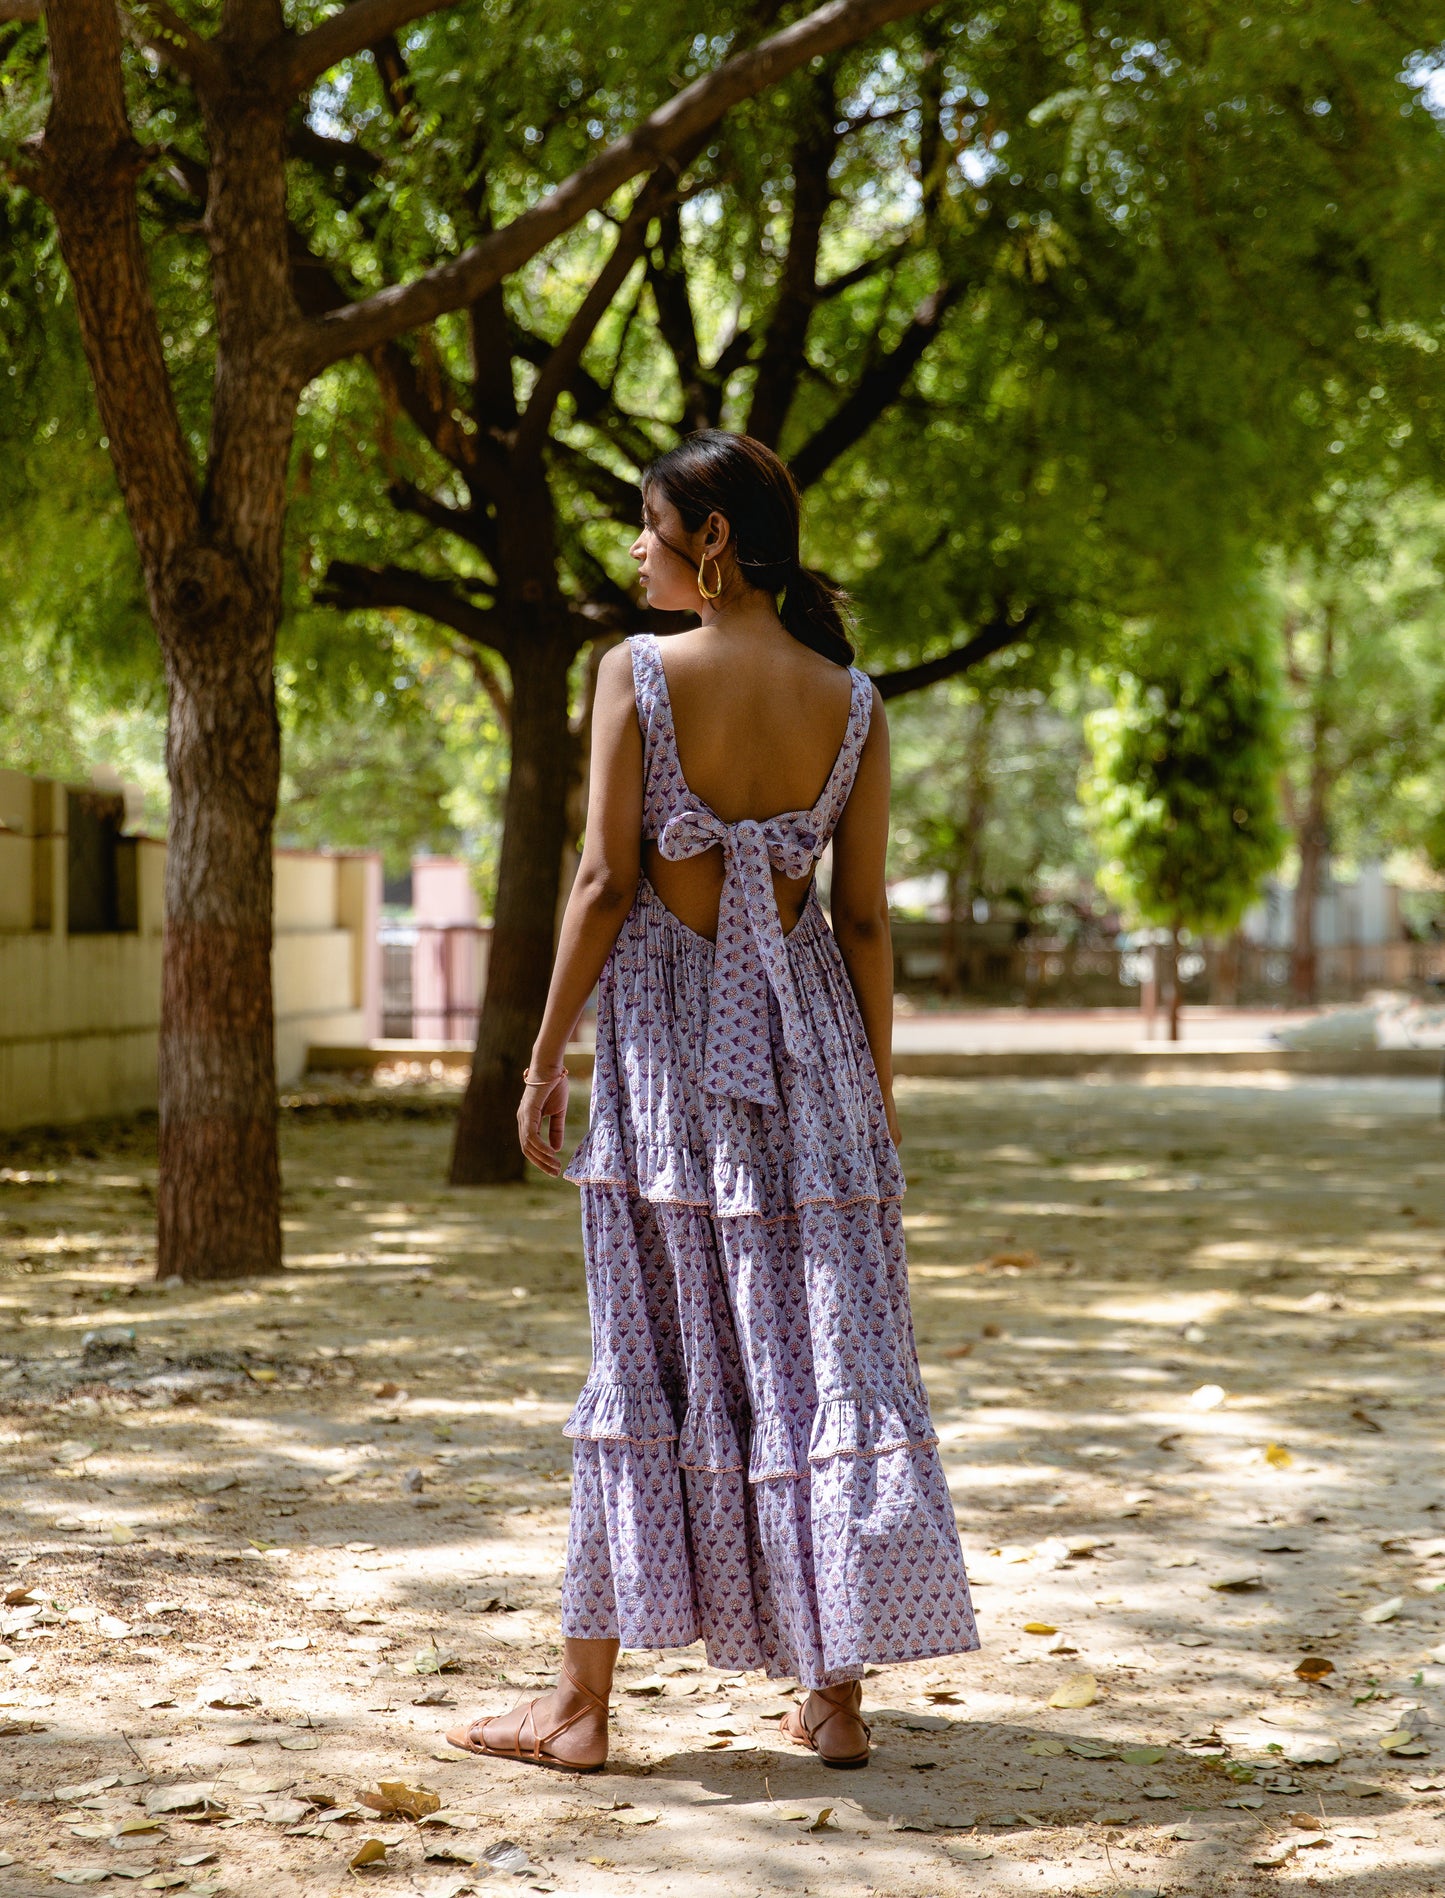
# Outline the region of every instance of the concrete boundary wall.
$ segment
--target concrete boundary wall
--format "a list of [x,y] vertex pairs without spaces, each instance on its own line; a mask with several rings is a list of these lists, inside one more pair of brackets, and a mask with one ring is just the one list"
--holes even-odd
[[[72,798],[94,794],[0,770],[0,1128],[68,1122],[155,1106],[164,908],[165,844],[149,837],[117,838],[115,905],[122,927],[76,934],[70,927],[69,896],[73,869],[68,816]],[[380,859],[373,854],[282,851],[276,854],[274,981],[278,1080],[287,1084],[302,1074],[313,1041],[368,1039],[380,1033]]]
[[[1230,1077],[1432,1078],[1442,1075],[1442,1051],[1422,1049],[1348,1051],[1269,1049],[1200,1044],[1192,1046],[1147,1046],[1109,1050],[1027,1049],[986,1051],[895,1049],[893,1065],[897,1077],[952,1079],[1090,1079],[1146,1082],[1189,1080],[1204,1082]],[[364,1044],[313,1044],[307,1066],[314,1072],[372,1073],[384,1068],[410,1064],[456,1069],[469,1067],[473,1048],[466,1042],[379,1040]],[[593,1061],[590,1047],[573,1045],[567,1051],[567,1065],[574,1079],[590,1078]]]

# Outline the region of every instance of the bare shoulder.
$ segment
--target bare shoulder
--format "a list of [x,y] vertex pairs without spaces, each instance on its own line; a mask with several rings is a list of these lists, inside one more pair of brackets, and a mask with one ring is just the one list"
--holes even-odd
[[635,696],[634,676],[630,640],[624,639],[605,651],[598,662],[596,678],[595,705],[598,711],[611,711],[622,706],[630,706]]
[[629,725],[636,725],[635,710],[636,698],[629,642],[624,639],[603,653],[598,663],[592,713],[594,730],[622,735]]
[[598,664],[597,677],[599,685],[615,689],[620,682],[625,682],[630,691],[632,680],[631,638],[624,638],[603,653]]

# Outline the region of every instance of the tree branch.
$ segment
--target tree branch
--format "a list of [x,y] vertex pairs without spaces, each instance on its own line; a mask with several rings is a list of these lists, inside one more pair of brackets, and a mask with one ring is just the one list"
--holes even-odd
[[[573,366],[566,387],[574,402],[579,422],[606,434],[638,465],[644,464],[659,451],[659,445],[646,434],[641,418],[622,408],[609,388],[605,387],[580,363]],[[552,351],[546,341],[510,319],[508,329],[511,353],[541,369]]]
[[707,427],[711,421],[700,367],[700,350],[685,268],[678,261],[682,246],[680,218],[674,208],[662,220],[660,255],[649,255],[646,278],[652,293],[658,321],[658,332],[672,357],[682,395],[684,431]]
[[549,445],[550,456],[565,465],[580,487],[595,500],[608,516],[622,523],[640,526],[640,497],[637,487],[572,443],[554,440]]
[[896,346],[861,376],[858,383],[835,412],[789,461],[801,489],[816,482],[848,448],[854,446],[897,396],[940,327],[947,310],[962,294],[959,285],[944,285],[925,298]]
[[314,596],[317,603],[350,611],[394,608],[412,612],[450,628],[467,641],[509,657],[511,643],[507,633],[505,617],[493,609],[477,605],[452,584],[415,571],[391,565],[375,569],[346,561],[332,561]]
[[133,4],[121,14],[123,25],[136,42],[151,50],[198,86],[212,85],[223,77],[224,65],[218,49],[175,13],[165,0],[133,0]]
[[[403,286],[391,286],[308,327],[298,346],[298,366],[308,379],[342,357],[366,350],[470,302],[523,265],[636,174],[656,167],[694,138],[709,131],[734,105],[763,91],[809,61],[851,45],[887,23],[922,12],[932,0],[827,0],[826,4],[691,84],[575,173],[539,203],[449,261]],[[383,20],[399,6],[428,10],[417,0],[353,0],[350,7],[306,37],[314,39],[351,14],[365,10]],[[372,40],[387,28],[380,23],[369,33]]]
[[829,300],[894,264],[917,244],[917,237],[911,234],[891,242],[888,247],[838,275],[816,286],[816,296],[819,302]]
[[912,666],[872,676],[884,700],[898,697],[963,673],[1002,650],[1022,642],[1030,633],[1040,614],[1038,604],[1029,604],[1016,619],[1002,609],[978,632],[962,645],[933,659]]
[[448,407],[435,380],[425,377],[399,343],[387,343],[372,354],[371,363],[385,394],[396,401],[436,452],[466,479],[469,486],[495,498],[506,476],[505,456],[494,441],[479,433],[469,433],[462,427],[455,408]]
[[805,344],[817,298],[817,269],[823,224],[832,197],[830,172],[840,139],[835,130],[836,98],[832,71],[824,71],[814,89],[809,117],[800,129],[792,150],[793,200],[787,252],[776,297],[760,351],[748,414],[747,433],[775,448],[778,443],[806,361]]
[[273,89],[293,95],[304,91],[334,65],[393,36],[401,27],[451,4],[453,0],[351,0],[349,4],[303,35],[287,37],[262,64],[263,76]]
[[79,326],[113,463],[148,581],[153,590],[176,555],[199,531],[199,490],[167,369],[142,239],[134,185],[147,160],[133,136],[124,101],[120,26],[113,0],[67,0],[49,9],[47,24],[52,100],[43,135],[29,147],[34,159],[28,179],[51,207],[75,294]]
[[400,511],[413,514],[439,530],[456,536],[475,548],[490,560],[495,552],[495,537],[486,518],[471,508],[456,508],[409,481],[397,479],[391,482],[387,489],[388,500]]
[[542,365],[516,433],[517,452],[523,455],[533,452],[549,429],[558,401],[595,330],[644,250],[647,228],[666,195],[666,183],[672,182],[671,168],[660,168],[644,189],[617,236],[613,250],[594,279],[562,335]]

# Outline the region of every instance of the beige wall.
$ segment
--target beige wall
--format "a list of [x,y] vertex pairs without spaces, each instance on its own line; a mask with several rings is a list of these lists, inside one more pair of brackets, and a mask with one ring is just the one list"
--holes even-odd
[[[65,787],[0,770],[0,1128],[67,1121],[155,1106],[165,845],[153,839],[135,838],[135,928],[114,934],[70,935],[66,929],[67,856]],[[311,1042],[368,1041],[380,1031],[380,859],[373,855],[284,851],[276,856],[274,977],[278,1079],[285,1085],[299,1077]]]

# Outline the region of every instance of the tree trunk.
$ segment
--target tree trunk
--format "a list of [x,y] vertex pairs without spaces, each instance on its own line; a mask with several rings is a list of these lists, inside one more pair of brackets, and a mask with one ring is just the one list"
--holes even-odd
[[1168,1011],[1168,1037],[1171,1042],[1179,1042],[1180,1036],[1181,986],[1179,968],[1180,924],[1176,921],[1171,924],[1167,951]]
[[1293,946],[1291,960],[1291,989],[1296,1005],[1312,1006],[1318,1000],[1318,962],[1315,923],[1316,902],[1322,870],[1326,857],[1325,827],[1316,810],[1312,807],[1298,833],[1299,869],[1293,904]]
[[944,928],[942,962],[939,983],[940,994],[945,998],[953,998],[959,990],[959,935],[960,907],[963,900],[963,871],[956,865],[946,873],[946,915]]
[[271,661],[275,632],[269,616],[230,596],[228,618],[201,641],[183,634],[164,637],[170,693],[167,752],[172,801],[167,863],[159,1074],[158,1276],[210,1281],[278,1271],[282,1265],[271,955],[273,900],[272,832],[279,776],[279,736]]
[[1151,940],[1145,945],[1141,967],[1140,994],[1141,1008],[1144,1024],[1144,1038],[1150,1041],[1154,1038],[1157,1018],[1159,991],[1159,950],[1151,935]]
[[522,1076],[545,1005],[555,947],[555,919],[562,850],[567,827],[569,768],[568,676],[576,635],[565,619],[557,626],[536,625],[520,632],[512,651],[512,747],[488,977],[472,1070],[457,1125],[449,1178],[457,1186],[519,1181],[526,1172],[515,1119],[522,1090]]

